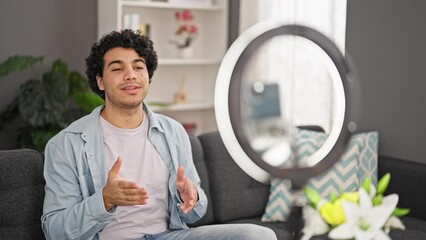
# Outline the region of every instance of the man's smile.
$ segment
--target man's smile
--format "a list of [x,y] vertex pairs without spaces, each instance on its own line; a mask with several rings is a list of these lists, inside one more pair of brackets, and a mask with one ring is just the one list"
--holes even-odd
[[132,84],[133,85],[127,85],[120,88],[122,90],[129,94],[134,94],[138,93],[141,88],[141,86]]

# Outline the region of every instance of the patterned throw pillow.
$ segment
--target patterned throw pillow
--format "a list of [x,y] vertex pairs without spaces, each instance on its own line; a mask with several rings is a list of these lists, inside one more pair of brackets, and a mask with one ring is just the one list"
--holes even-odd
[[378,177],[378,143],[379,135],[377,131],[371,131],[373,132],[361,133],[357,134],[352,137],[362,142],[362,146],[360,150],[360,155],[359,162],[360,160],[358,178],[361,183],[366,177],[369,177],[374,185],[377,185]]
[[[352,136],[347,148],[341,157],[331,169],[309,180],[307,185],[316,190],[324,197],[328,197],[331,192],[338,193],[342,191],[351,191],[359,188],[360,176],[369,176],[374,180],[374,171],[376,171],[376,180],[377,178],[377,146],[376,149],[376,165],[374,168],[374,146],[378,145],[373,143],[376,141],[377,143],[378,135],[376,131],[371,133],[363,133]],[[286,221],[290,213],[294,194],[290,188],[291,184],[288,179],[279,179],[273,177],[271,181],[270,195],[262,220],[267,222],[276,221]],[[298,131],[299,140],[295,147],[295,157],[297,161],[302,161],[320,148],[328,137],[325,133],[303,130]],[[366,142],[370,141],[369,146],[369,151],[365,150]],[[370,166],[363,166],[363,162]],[[360,171],[361,167],[363,170],[361,175]],[[364,162],[359,160],[365,158]]]

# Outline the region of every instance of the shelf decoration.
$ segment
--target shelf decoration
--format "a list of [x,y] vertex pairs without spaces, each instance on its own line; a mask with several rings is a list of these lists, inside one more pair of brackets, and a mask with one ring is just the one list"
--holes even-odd
[[140,18],[139,14],[124,14],[123,19],[123,24],[122,28],[124,29],[128,29],[137,30],[139,26],[140,22]]
[[189,58],[187,57],[192,57],[192,49],[193,45],[198,33],[198,28],[193,22],[194,16],[190,10],[186,9],[184,10],[175,12],[175,18],[177,22],[178,26],[177,30],[176,30],[174,35],[175,39],[170,40],[170,43],[176,46],[178,50],[182,52],[180,57]]
[[150,37],[150,24],[148,23],[140,22],[140,15],[138,14],[124,14],[123,17],[123,29],[131,29],[134,31],[140,31],[140,34],[146,36],[146,37]]
[[182,75],[182,76],[179,83],[179,88],[178,90],[175,94],[175,102],[176,104],[180,104],[187,103],[187,96],[184,87],[186,79],[185,75]]
[[146,23],[140,23],[139,26],[140,34],[145,36],[149,38],[151,37],[150,34],[150,24]]

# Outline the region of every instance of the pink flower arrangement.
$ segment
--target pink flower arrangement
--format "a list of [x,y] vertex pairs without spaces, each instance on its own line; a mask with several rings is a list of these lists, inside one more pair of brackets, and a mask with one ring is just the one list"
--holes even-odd
[[175,33],[175,34],[180,39],[176,40],[172,40],[171,43],[176,45],[179,48],[184,48],[189,47],[195,38],[198,32],[198,30],[196,26],[192,23],[194,19],[194,16],[191,11],[186,9],[187,10],[177,11],[175,14],[175,18],[178,23],[178,27]]

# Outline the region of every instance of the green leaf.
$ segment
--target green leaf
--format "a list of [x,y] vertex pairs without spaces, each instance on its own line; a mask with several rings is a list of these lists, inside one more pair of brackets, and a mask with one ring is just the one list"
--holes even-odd
[[368,193],[370,193],[371,179],[368,177],[367,177],[363,180],[362,184],[362,188]]
[[10,57],[0,64],[0,77],[7,75],[12,72],[25,70],[30,67],[36,64],[37,63],[42,62],[44,58],[44,56],[34,57],[32,56],[16,55],[11,57]]
[[386,190],[389,184],[391,175],[390,173],[386,173],[379,181],[377,187],[377,194],[384,194],[384,193]]
[[48,72],[43,75],[42,81],[36,80],[30,80],[21,86],[21,91],[19,97],[19,109],[22,117],[28,121],[31,126],[35,127],[39,127],[47,125],[59,125],[63,122],[62,118],[63,118],[68,106],[68,82],[66,78],[62,73],[56,72]]
[[381,204],[383,199],[383,195],[381,194],[377,195],[373,198],[373,206],[377,206]]
[[307,198],[312,204],[314,208],[317,208],[318,203],[322,200],[322,198],[319,193],[311,188],[307,187],[305,189],[304,187],[304,192]]
[[48,141],[60,131],[59,129],[56,129],[52,130],[36,130],[31,132],[30,134],[33,146],[36,150],[41,151],[39,152],[44,151],[46,145]]
[[332,192],[331,192],[329,197],[330,201],[330,202],[334,202],[338,199],[338,195],[336,193]]
[[52,72],[59,73],[63,74],[64,76],[68,76],[68,68],[67,66],[62,60],[58,59],[52,63]]
[[410,213],[410,209],[406,208],[397,208],[399,207],[395,208],[395,209],[392,214],[393,215],[397,217],[401,217],[406,215]]
[[72,97],[77,106],[86,113],[90,113],[93,109],[103,104],[104,100],[97,95],[98,94],[87,92],[75,92]]
[[90,86],[89,88],[88,80],[84,77],[79,72],[75,71],[71,71],[68,76],[69,84],[69,88],[70,86],[69,92],[70,96],[77,92],[86,92],[90,91]]

